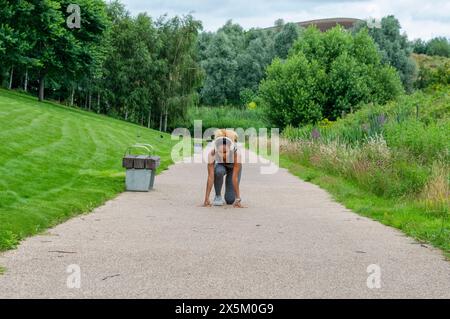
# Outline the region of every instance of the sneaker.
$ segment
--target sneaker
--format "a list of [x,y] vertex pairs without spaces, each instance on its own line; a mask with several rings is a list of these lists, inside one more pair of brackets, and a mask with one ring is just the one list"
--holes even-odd
[[225,203],[221,196],[219,195],[220,196],[215,196],[213,203],[214,206],[224,206]]

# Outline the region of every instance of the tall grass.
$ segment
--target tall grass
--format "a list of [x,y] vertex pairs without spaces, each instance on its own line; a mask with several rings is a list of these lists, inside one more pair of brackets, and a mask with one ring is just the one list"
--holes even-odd
[[[376,216],[381,221],[400,228],[416,237],[433,243],[450,253],[450,190],[450,86],[433,91],[416,93],[409,96],[404,96],[386,105],[366,105],[359,111],[335,122],[323,121],[317,125],[298,128],[289,127],[284,130],[281,146],[281,154],[286,157],[290,167],[299,172],[297,164],[319,176],[325,175],[352,185],[370,199],[364,202],[364,198],[347,199],[342,190],[329,185],[323,177],[319,183],[328,187],[343,200],[363,212],[371,212],[370,216]],[[383,203],[396,203],[395,215],[381,215],[373,204],[372,194]]]
[[437,160],[445,162],[450,161],[449,155],[450,143],[449,133],[450,129],[450,85],[442,89],[429,93],[419,92],[409,96],[404,96],[395,101],[385,105],[367,105],[357,112],[335,122],[323,121],[317,125],[299,128],[287,127],[283,133],[284,137],[290,141],[312,141],[323,144],[338,143],[346,147],[362,145],[374,138],[382,137],[390,149],[406,153],[421,163],[425,162],[429,164]]
[[203,120],[203,129],[210,128],[241,128],[245,129],[252,128],[256,128],[256,129],[269,127],[268,121],[266,119],[262,110],[260,109],[250,109],[231,107],[230,106],[224,107],[208,107],[205,106],[201,107],[193,107],[188,110],[188,120],[184,123],[184,127],[186,127],[193,131],[194,123],[195,120]]

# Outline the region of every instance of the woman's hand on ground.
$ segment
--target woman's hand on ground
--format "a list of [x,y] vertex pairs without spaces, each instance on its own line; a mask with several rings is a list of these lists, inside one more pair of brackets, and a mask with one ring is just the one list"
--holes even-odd
[[202,207],[212,207],[211,202],[209,200],[205,200],[204,205],[203,203]]
[[238,201],[237,199],[233,205],[234,208],[244,208],[244,206],[242,206],[242,202],[240,200]]

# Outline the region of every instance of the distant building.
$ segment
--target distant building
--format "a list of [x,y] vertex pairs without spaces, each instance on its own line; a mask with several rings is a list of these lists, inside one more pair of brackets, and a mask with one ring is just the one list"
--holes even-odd
[[[301,22],[296,23],[301,27],[304,28],[314,25],[320,30],[324,32],[338,25],[340,25],[346,29],[350,29],[357,23],[363,21],[363,20],[351,18],[328,18],[326,19],[320,19]],[[275,26],[274,27],[266,28],[268,29],[272,29],[277,27]]]
[[312,25],[315,25],[320,31],[324,32],[338,25],[340,25],[346,29],[350,29],[358,22],[362,21],[362,20],[351,18],[330,18],[328,19],[324,19],[314,20],[296,23],[301,27],[306,28]]

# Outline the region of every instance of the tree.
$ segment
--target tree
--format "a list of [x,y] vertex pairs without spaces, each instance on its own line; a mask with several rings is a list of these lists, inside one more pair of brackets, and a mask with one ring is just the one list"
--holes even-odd
[[284,19],[280,18],[278,19],[274,22],[274,26],[280,29],[285,25],[285,23]]
[[61,87],[61,82],[66,82],[67,76],[88,72],[89,67],[96,61],[97,54],[96,45],[102,38],[102,34],[106,27],[106,16],[104,12],[104,3],[100,0],[81,0],[77,2],[83,9],[84,28],[72,30],[66,25],[66,9],[70,2],[66,1],[45,0],[41,1],[31,0],[12,2],[6,5],[7,10],[1,12],[8,24],[3,24],[0,33],[4,35],[9,32],[9,36],[2,37],[12,41],[3,41],[7,60],[11,67],[11,84],[14,65],[25,70],[26,78],[24,83],[27,83],[29,69],[39,81],[39,101],[44,100],[44,92],[46,79],[55,86]]
[[160,53],[160,58],[164,61],[165,67],[165,71],[162,77],[162,111],[160,117],[160,130],[167,131],[169,112],[173,118],[177,117],[184,119],[187,113],[187,106],[192,103],[195,98],[194,89],[198,88],[201,75],[200,67],[197,64],[197,40],[198,34],[202,27],[201,22],[194,19],[190,14],[181,18],[177,17],[167,20],[164,18],[158,21],[159,32],[161,40],[164,45]]
[[204,103],[211,105],[225,105],[237,99],[238,89],[235,80],[235,74],[238,68],[238,65],[235,59],[236,55],[232,43],[227,34],[223,32],[219,32],[212,40],[205,53],[208,58],[200,63],[205,72],[206,76],[201,93]]
[[448,58],[442,57],[430,56],[425,55],[416,57],[420,68],[419,76],[417,81],[415,84],[418,89],[423,89],[429,87],[434,87],[445,86],[450,84],[450,62]]
[[368,35],[367,30],[361,30],[353,36],[340,27],[336,27],[324,33],[311,26],[303,32],[291,50],[288,58],[284,62],[277,58],[267,70],[267,78],[260,84],[260,95],[266,106],[268,116],[274,124],[283,127],[290,125],[296,126],[304,124],[314,123],[324,118],[335,119],[345,113],[355,111],[361,103],[383,103],[397,96],[403,89],[398,75],[392,67],[381,62],[381,58],[372,38]]
[[232,20],[228,20],[217,32],[218,33],[222,33],[226,34],[233,48],[234,52],[238,53],[244,50],[246,42],[245,41],[245,33],[243,27],[238,24],[233,23]]
[[427,42],[422,40],[423,39],[417,39],[412,42],[413,52],[419,54],[427,54]]
[[431,39],[427,44],[426,53],[427,55],[436,56],[450,57],[450,43],[448,39],[444,37],[438,37]]
[[254,29],[244,32],[241,26],[228,21],[224,26],[215,33],[205,33],[200,36],[198,45],[200,62],[205,74],[205,79],[204,84],[201,90],[201,99],[203,103],[210,105],[225,105],[229,104],[236,105],[244,103],[241,97],[243,91],[247,92],[251,91],[255,94],[260,82],[264,77],[266,68],[271,62],[275,56],[274,41],[274,37],[273,32],[259,29]]
[[30,17],[30,13],[33,8],[32,4],[26,1],[14,2],[0,0],[0,21],[3,21],[0,25],[0,57],[2,61],[0,68],[0,73],[3,74],[7,72],[9,73],[8,86],[11,90],[13,84],[14,74],[14,70],[19,70],[22,68],[27,68],[36,64],[35,60],[29,57],[32,40],[30,36],[29,27],[28,25]]
[[[99,97],[100,91],[100,81],[103,76],[103,64],[106,57],[107,43],[107,31],[111,25],[106,10],[106,6],[103,1],[97,0],[81,0],[76,3],[80,6],[82,22],[81,28],[66,28],[73,44],[71,51],[71,60],[69,66],[65,61],[63,73],[58,71],[55,77],[59,77],[59,82],[63,82],[65,87],[64,94],[67,95],[70,91],[71,106],[76,87],[81,87],[85,94],[88,108],[91,109],[92,94],[96,91]],[[68,8],[72,1],[68,0],[63,0],[61,4],[63,11]]]
[[197,99],[195,95],[201,79],[201,70],[197,63],[197,37],[201,24],[191,16],[168,18],[164,16],[155,21],[145,14],[140,14],[136,17],[132,17],[117,1],[109,5],[107,11],[113,25],[109,37],[108,53],[104,66],[104,80],[102,81],[105,95],[105,104],[109,106],[107,111],[112,115],[150,127],[157,127],[158,121],[160,130],[165,131],[178,121],[182,122],[186,118],[187,108]]
[[321,108],[324,98],[317,92],[320,92],[321,83],[324,79],[325,74],[316,61],[309,61],[302,53],[291,57],[285,61],[283,61],[277,57],[267,70],[268,78],[261,83],[260,90],[260,96],[268,107],[267,115],[272,124],[282,128],[288,125],[298,125],[305,123],[318,122],[322,117],[322,112]]
[[276,34],[274,41],[275,52],[276,56],[277,56],[283,59],[287,58],[289,51],[294,43],[299,37],[300,29],[298,25],[294,23],[287,23],[289,24],[284,24],[281,28],[280,32]]
[[134,18],[124,14],[116,19],[111,34],[111,47],[108,53],[105,63],[105,81],[104,85],[108,102],[114,106],[114,110],[118,115],[126,120],[143,123],[144,118],[150,121],[149,119],[153,102],[160,87],[156,80],[162,69],[162,63],[157,61],[160,49],[162,44],[157,35],[157,31],[153,24],[152,20],[146,14],[141,14]]
[[[22,79],[25,72],[24,88],[27,88],[29,74],[32,91],[38,91],[39,99],[43,101],[46,88],[48,96],[71,105],[76,105],[126,119],[150,127],[156,118],[160,117],[160,129],[165,130],[174,122],[185,117],[187,106],[198,101],[198,91],[203,73],[198,64],[198,54],[197,39],[202,24],[191,16],[168,18],[164,15],[156,23],[144,13],[133,17],[129,14],[119,0],[114,0],[107,5],[101,0],[80,0],[76,2],[81,10],[81,27],[72,28],[67,19],[71,13],[66,10],[71,7],[71,0],[30,0],[12,1],[0,0],[0,57],[3,61],[0,65],[0,79],[3,85],[8,73],[9,87],[13,86],[14,79]],[[223,32],[232,35],[243,31],[230,24]]]
[[45,0],[41,1],[30,1],[33,9],[28,12],[27,25],[30,31],[30,38],[34,39],[31,50],[31,56],[36,62],[33,70],[37,75],[39,83],[39,100],[43,102],[44,98],[45,81],[48,74],[53,74],[63,70],[65,61],[70,61],[73,57],[75,43],[73,38],[65,27],[65,21],[60,2],[52,0]]
[[413,59],[411,58],[412,48],[406,35],[400,33],[401,27],[399,22],[393,15],[384,17],[381,21],[381,28],[368,27],[367,22],[363,22],[356,25],[354,29],[355,33],[363,28],[367,28],[371,36],[377,45],[382,56],[382,62],[387,63],[397,69],[401,78],[403,85],[407,92],[412,92],[414,83],[417,77],[417,67]]
[[246,88],[256,92],[260,81],[264,77],[266,65],[268,65],[267,58],[265,52],[264,44],[261,39],[257,38],[257,39],[251,41],[246,50],[242,52],[237,56],[236,61],[238,66],[237,70],[236,83],[238,88]]

